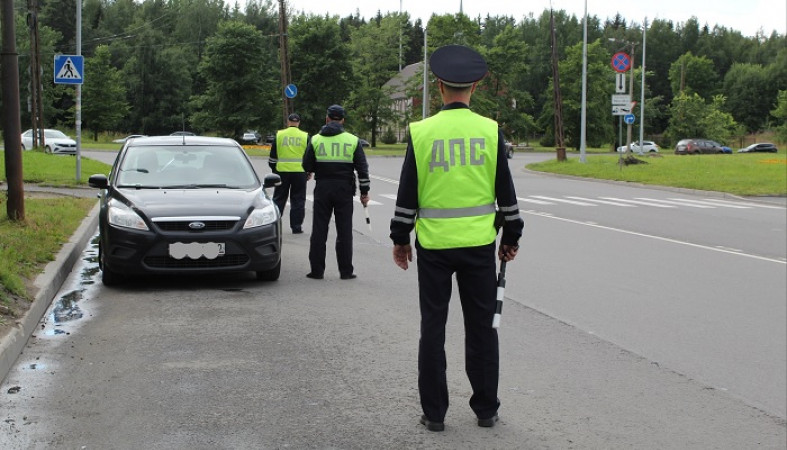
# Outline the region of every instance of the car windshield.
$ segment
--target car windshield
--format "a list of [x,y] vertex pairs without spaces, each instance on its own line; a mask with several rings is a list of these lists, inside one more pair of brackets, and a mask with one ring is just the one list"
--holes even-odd
[[186,189],[209,188],[230,188],[241,189],[257,187],[259,183],[251,166],[239,148],[228,146],[146,146],[128,146],[120,164],[117,179],[117,186],[144,189],[177,188]]
[[57,130],[45,130],[44,134],[45,138],[67,138],[69,137],[62,132]]

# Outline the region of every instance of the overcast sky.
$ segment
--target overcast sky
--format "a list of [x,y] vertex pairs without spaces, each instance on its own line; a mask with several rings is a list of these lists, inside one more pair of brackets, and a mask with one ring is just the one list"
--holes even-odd
[[[773,30],[782,35],[787,34],[787,0],[587,0],[588,16],[597,16],[602,20],[614,17],[617,12],[629,22],[643,23],[646,17],[650,22],[655,18],[670,20],[677,25],[683,23],[691,17],[696,16],[701,26],[707,23],[711,27],[717,24],[739,31],[745,36],[754,36],[761,28],[768,36]],[[420,17],[425,24],[432,14],[457,13],[461,2],[465,14],[472,18],[489,15],[511,15],[518,21],[531,14],[537,17],[550,6],[550,0],[359,0],[355,1],[297,0],[286,0],[291,10],[323,15],[327,12],[331,15],[347,16],[358,11],[362,17],[368,19],[376,15],[378,10],[384,13],[402,11],[408,12],[413,20]],[[584,13],[585,0],[552,0],[552,7],[556,10],[565,10],[581,19]],[[224,0],[233,5],[236,0]],[[246,0],[238,0],[242,6]]]

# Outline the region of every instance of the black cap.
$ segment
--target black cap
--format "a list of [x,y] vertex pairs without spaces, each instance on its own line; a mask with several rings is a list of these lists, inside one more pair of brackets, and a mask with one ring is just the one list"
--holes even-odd
[[327,111],[327,115],[330,119],[335,120],[340,120],[345,118],[345,111],[343,107],[339,105],[335,104],[328,107]]
[[293,122],[300,122],[301,118],[300,117],[297,113],[293,113],[288,116],[288,121]]
[[430,59],[430,65],[432,71],[436,77],[443,81],[444,84],[454,87],[468,87],[480,80],[485,76],[488,70],[486,62],[480,54],[474,50],[468,47],[459,45],[449,45],[438,48],[433,54]]

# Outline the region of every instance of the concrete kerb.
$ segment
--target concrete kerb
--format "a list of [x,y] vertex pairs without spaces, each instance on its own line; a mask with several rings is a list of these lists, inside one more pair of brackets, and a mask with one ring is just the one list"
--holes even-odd
[[33,283],[37,291],[31,306],[21,319],[16,321],[16,325],[10,333],[0,339],[0,383],[4,380],[32,334],[37,328],[40,321],[51,304],[54,297],[60,289],[89,241],[95,233],[98,223],[99,203],[96,204],[77,229],[68,242],[64,244],[54,260],[46,265],[43,272],[37,276]]

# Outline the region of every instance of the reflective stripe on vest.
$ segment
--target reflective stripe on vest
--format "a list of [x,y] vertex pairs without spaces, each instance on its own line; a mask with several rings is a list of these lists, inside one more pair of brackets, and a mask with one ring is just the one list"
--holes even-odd
[[276,139],[277,159],[276,170],[280,172],[304,172],[302,165],[302,161],[308,141],[308,134],[294,126],[292,126],[277,132]]
[[498,124],[494,121],[481,116],[466,108],[442,110],[436,116],[410,124],[418,177],[418,210],[415,227],[419,244],[428,249],[440,249],[472,247],[490,244],[496,240],[496,230],[494,226],[495,208],[495,179],[497,167]]
[[353,163],[354,153],[359,141],[357,137],[347,132],[343,132],[337,135],[333,136],[314,135],[312,139],[312,145],[314,149],[316,162],[324,162]]

